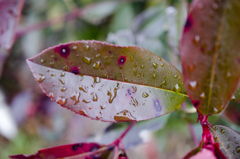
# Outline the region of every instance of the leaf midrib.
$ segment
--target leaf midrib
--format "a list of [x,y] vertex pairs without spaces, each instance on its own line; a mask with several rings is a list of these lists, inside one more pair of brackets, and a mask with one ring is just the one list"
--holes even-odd
[[221,14],[221,18],[218,30],[217,39],[215,44],[214,51],[213,64],[211,72],[211,76],[209,92],[208,101],[207,109],[207,113],[206,114],[210,113],[209,112],[209,110],[211,102],[212,92],[214,81],[215,74],[216,68],[216,63],[218,58],[219,52],[220,42],[222,39],[222,35],[223,29],[224,19],[226,12],[226,6],[225,8],[226,3],[222,6],[224,7],[223,9],[223,13]]

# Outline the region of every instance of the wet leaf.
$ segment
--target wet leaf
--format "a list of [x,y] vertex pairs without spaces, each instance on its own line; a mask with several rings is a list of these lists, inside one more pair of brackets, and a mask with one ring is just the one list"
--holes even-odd
[[56,46],[43,51],[42,53],[27,61],[35,78],[39,83],[45,93],[56,102],[65,107],[77,113],[94,119],[113,122],[128,121],[139,121],[157,117],[171,112],[181,107],[181,103],[185,100],[185,88],[184,88],[181,74],[176,68],[166,61],[146,50],[138,47],[122,47],[95,41],[79,41]]
[[80,143],[76,144],[64,145],[60,146],[46,149],[39,150],[38,153],[37,153],[33,155],[22,155],[22,154],[10,156],[11,159],[49,159],[58,158],[75,159],[89,159],[98,157],[99,158],[109,159],[113,158],[111,152],[112,150],[113,152],[114,147],[107,147],[103,145],[100,145],[96,143]]
[[15,30],[17,26],[24,0],[0,0],[0,20],[1,18],[0,25],[0,76],[1,74],[2,68],[5,60],[8,54],[7,53],[11,48],[14,41],[14,38]]
[[240,158],[240,136],[238,133],[231,129],[227,127],[219,125],[215,125],[217,126],[213,126],[210,130],[214,137],[217,143],[218,141],[220,148],[220,149],[227,157],[229,159],[235,159]]
[[188,17],[184,28],[181,47],[181,56],[185,85],[192,102],[199,112],[205,115],[208,115],[220,113],[226,105],[235,89],[240,75],[240,53],[239,36],[237,36],[240,32],[240,21],[238,15],[240,15],[240,2],[233,0],[226,0],[222,1],[212,0],[197,0],[192,3],[192,10]]

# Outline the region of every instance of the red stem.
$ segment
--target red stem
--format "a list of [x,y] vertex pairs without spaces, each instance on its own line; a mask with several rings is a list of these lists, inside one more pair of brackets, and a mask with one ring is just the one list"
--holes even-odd
[[107,146],[118,146],[119,144],[129,131],[135,124],[137,122],[132,122],[127,128],[121,135],[120,137],[110,144]]

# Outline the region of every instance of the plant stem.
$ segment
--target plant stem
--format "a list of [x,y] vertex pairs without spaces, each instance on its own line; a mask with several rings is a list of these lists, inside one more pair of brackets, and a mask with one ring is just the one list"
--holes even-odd
[[119,144],[126,135],[135,124],[137,122],[131,122],[131,123],[127,128],[121,135],[120,137],[110,144],[107,146],[111,146],[109,145],[114,146],[118,146]]

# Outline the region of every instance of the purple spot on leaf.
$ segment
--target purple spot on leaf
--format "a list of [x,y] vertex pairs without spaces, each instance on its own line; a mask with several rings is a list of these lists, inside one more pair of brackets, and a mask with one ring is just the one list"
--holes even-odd
[[113,52],[109,51],[110,54]]
[[76,74],[80,74],[79,68],[77,67],[72,67],[71,70],[71,72],[75,74],[76,76]]
[[162,110],[160,103],[158,99],[154,99],[153,102],[153,104],[156,110],[159,112]]
[[68,45],[61,45],[59,46],[54,49],[55,53],[57,53],[61,56],[65,58],[67,58],[68,57],[70,53],[70,49]]
[[196,109],[200,104],[200,101],[192,101],[192,103]]
[[118,60],[118,64],[121,65],[123,65],[124,64],[126,60],[126,56],[121,56]]
[[192,26],[192,21],[191,17],[188,17],[188,18],[185,23],[184,28],[184,32],[189,30]]

